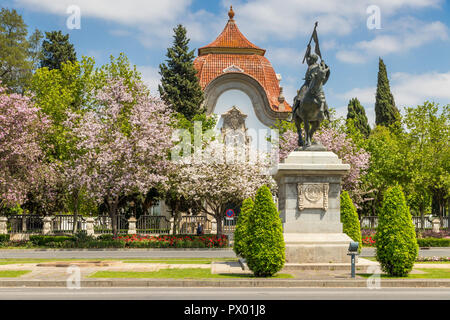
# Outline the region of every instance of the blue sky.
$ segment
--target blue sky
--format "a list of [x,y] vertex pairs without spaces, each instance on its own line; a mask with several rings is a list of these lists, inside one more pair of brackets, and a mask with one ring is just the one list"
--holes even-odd
[[[281,74],[286,99],[291,102],[297,89],[301,86],[306,67],[301,61],[315,21],[319,21],[318,29],[323,58],[331,68],[331,76],[326,86],[325,91],[329,105],[337,109],[339,115],[345,115],[348,99],[357,96],[366,108],[370,123],[374,123],[374,105],[378,66],[378,56],[382,57],[387,66],[395,101],[400,108],[417,105],[429,100],[444,104],[450,104],[450,2],[442,0],[238,0],[209,1],[202,0],[1,0],[2,7],[15,8],[23,17],[30,29],[38,28],[43,31],[60,30],[69,34],[79,58],[83,55],[93,56],[99,65],[108,62],[110,56],[124,52],[142,73],[145,80],[155,94],[159,78],[158,65],[165,60],[166,48],[171,45],[173,27],[180,23],[187,27],[192,49],[208,44],[216,38],[226,24],[228,7],[231,3],[236,14],[235,19],[241,31],[250,41],[267,50],[266,54],[277,73]],[[69,15],[66,11],[70,5],[79,6],[81,14],[81,29],[69,30],[66,25]],[[379,8],[381,29],[368,29],[367,22],[371,15],[366,11],[371,4]]]

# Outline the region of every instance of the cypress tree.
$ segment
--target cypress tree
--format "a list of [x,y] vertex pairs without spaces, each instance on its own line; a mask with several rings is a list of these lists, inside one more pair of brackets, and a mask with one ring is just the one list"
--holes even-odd
[[395,105],[394,97],[391,92],[385,64],[381,58],[379,58],[379,64],[378,79],[376,97],[375,107],[376,119],[376,125],[382,125],[388,127],[392,125],[397,125],[400,120],[400,115],[399,111]]
[[406,203],[406,199],[400,186],[395,186],[388,189],[385,195],[379,215],[379,219],[375,237],[376,245],[376,260],[380,263],[382,270],[391,276],[407,276],[412,269],[418,254],[418,246],[414,227],[409,209]]
[[194,59],[194,50],[190,51],[188,45],[190,40],[186,36],[186,30],[182,25],[178,25],[174,30],[174,37],[173,46],[167,49],[166,59],[166,63],[160,65],[161,85],[159,85],[159,91],[162,99],[175,111],[184,115],[186,119],[191,120],[195,115],[204,113],[204,109],[200,107],[204,99],[203,92],[199,83],[193,63]]
[[61,31],[53,31],[51,32],[46,32],[46,38],[42,44],[42,53],[43,57],[41,61],[41,67],[46,67],[50,70],[57,69],[61,69],[61,64],[69,61],[73,63],[77,61],[76,57],[76,53],[73,45],[69,41],[69,34],[63,35]]
[[371,129],[368,123],[368,120],[365,111],[364,107],[360,104],[360,101],[356,98],[354,98],[349,101],[348,107],[347,120],[352,119],[355,127],[363,136],[367,138],[370,135]]
[[239,215],[234,234],[234,244],[233,249],[236,254],[244,257],[246,256],[246,251],[247,245],[246,243],[249,236],[248,231],[248,217],[253,208],[254,204],[253,200],[250,197],[243,202],[241,209],[240,215]]

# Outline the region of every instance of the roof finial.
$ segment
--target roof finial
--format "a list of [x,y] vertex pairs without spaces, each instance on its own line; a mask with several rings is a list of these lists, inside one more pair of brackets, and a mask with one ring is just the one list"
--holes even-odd
[[230,11],[229,9],[228,15],[231,21],[232,20],[233,20],[235,14],[233,10],[232,6],[230,6]]

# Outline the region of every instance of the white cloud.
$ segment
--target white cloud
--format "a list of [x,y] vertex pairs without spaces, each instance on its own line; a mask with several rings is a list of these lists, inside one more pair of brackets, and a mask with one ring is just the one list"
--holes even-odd
[[336,57],[341,61],[349,63],[362,63],[372,57],[383,56],[394,53],[401,53],[437,40],[445,41],[448,40],[448,27],[439,21],[432,22],[427,24],[411,17],[407,17],[393,23],[387,31],[390,34],[386,34],[385,30],[381,30],[383,33],[368,41],[361,41],[351,46],[350,49],[342,49],[336,53]]
[[161,76],[159,74],[159,69],[152,66],[137,66],[137,70],[142,74],[142,79],[143,81],[150,89],[151,94],[154,95],[159,96],[158,86],[160,83]]
[[[393,73],[390,82],[396,105],[402,111],[404,107],[410,107],[422,104],[426,101],[433,101],[442,105],[450,103],[450,71],[445,73],[431,72],[419,74],[402,73],[404,72]],[[338,95],[338,98],[348,100],[352,98],[357,97],[364,106],[370,123],[375,123],[375,115],[374,111],[376,87],[368,87],[364,88],[355,88],[345,93]]]
[[[324,0],[320,1],[314,0],[251,0],[244,2],[232,3],[238,21],[241,28],[249,38],[259,40],[276,37],[284,40],[307,35],[311,33],[315,21],[319,21],[320,34],[349,35],[355,27],[366,23],[368,16],[366,9],[371,5],[378,5],[381,10],[382,19],[397,13],[404,9],[411,8],[419,9],[430,7],[436,8],[442,4],[443,0],[345,0]],[[226,8],[230,5],[230,0],[221,1]]]
[[266,56],[271,63],[281,66],[289,66],[293,68],[297,68],[301,66],[303,57],[305,53],[292,48],[267,48]]
[[[196,12],[189,11],[192,0],[130,0],[126,1],[120,0],[14,0],[17,5],[37,11],[50,13],[69,17],[65,10],[71,5],[76,5],[80,7],[82,29],[83,27],[83,18],[95,18],[118,24],[112,27],[110,34],[118,36],[127,36],[127,33],[137,38],[145,47],[166,47],[171,43],[173,31],[172,30],[177,24],[181,23],[187,28],[189,37],[194,41],[205,41],[213,36],[210,32],[214,32],[216,28],[217,20],[214,15],[204,10],[200,10]],[[124,30],[124,26],[131,29]]]
[[156,24],[168,21],[172,21],[186,11],[193,0],[169,0],[159,1],[137,0],[129,0],[125,2],[121,0],[31,0],[14,0],[18,4],[36,10],[62,15],[66,15],[66,9],[73,4],[80,7],[82,17],[93,17],[129,25],[150,24]]

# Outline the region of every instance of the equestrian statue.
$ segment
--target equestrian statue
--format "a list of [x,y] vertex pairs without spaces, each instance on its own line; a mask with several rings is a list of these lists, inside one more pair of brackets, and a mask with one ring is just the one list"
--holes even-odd
[[[306,60],[308,67],[304,78],[305,82],[297,93],[297,95],[294,99],[292,115],[291,121],[294,121],[298,132],[298,146],[303,148],[303,150],[324,150],[323,146],[312,142],[312,137],[322,122],[326,117],[329,121],[329,112],[323,89],[323,85],[327,83],[330,73],[330,69],[325,63],[321,56],[316,28],[318,24],[316,21],[315,27],[307,48],[303,62]],[[315,44],[315,53],[311,53],[311,42],[314,38]],[[302,138],[302,125],[303,123],[305,134],[305,139]],[[318,62],[319,56],[322,61]]]

